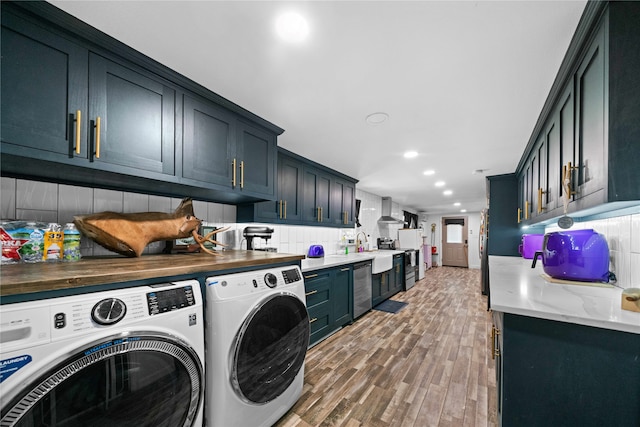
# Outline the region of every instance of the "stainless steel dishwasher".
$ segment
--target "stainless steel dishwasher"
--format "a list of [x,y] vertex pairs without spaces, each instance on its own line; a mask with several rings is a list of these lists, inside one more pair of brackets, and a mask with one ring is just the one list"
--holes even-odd
[[354,265],[353,290],[353,318],[356,319],[372,308],[372,262],[371,260],[359,263]]

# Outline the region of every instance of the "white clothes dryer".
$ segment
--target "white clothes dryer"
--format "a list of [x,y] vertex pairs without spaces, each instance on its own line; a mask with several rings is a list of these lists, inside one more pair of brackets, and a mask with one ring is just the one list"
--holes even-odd
[[0,306],[0,352],[1,426],[135,426],[202,427],[204,388],[204,338],[203,301],[199,281],[186,281],[68,296]]
[[310,327],[305,301],[305,290],[302,274],[298,266],[287,266],[208,278],[206,282],[205,301],[206,326],[205,333],[207,377],[206,384],[205,422],[208,427],[248,427],[271,426],[289,410],[301,396],[304,380],[304,361],[309,341]]

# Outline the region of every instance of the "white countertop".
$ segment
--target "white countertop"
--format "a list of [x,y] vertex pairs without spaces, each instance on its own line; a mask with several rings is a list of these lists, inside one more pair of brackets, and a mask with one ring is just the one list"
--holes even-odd
[[490,303],[492,310],[501,312],[603,328],[640,334],[640,313],[621,309],[621,287],[608,288],[568,284],[549,283],[541,276],[544,272],[541,260],[538,260],[535,270],[531,268],[532,260],[517,257],[489,256],[489,265]]
[[302,272],[306,272],[316,270],[333,267],[346,264],[351,264],[367,260],[373,260],[378,254],[392,255],[401,254],[405,251],[391,250],[379,250],[381,251],[360,252],[356,252],[348,254],[344,254],[326,255],[321,258],[306,258],[301,261],[301,266]]

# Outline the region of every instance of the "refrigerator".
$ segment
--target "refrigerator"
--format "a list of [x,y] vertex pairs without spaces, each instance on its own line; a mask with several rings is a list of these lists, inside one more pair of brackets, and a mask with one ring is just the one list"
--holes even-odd
[[398,238],[401,249],[406,249],[418,251],[416,258],[417,270],[417,274],[416,279],[419,280],[424,278],[425,274],[424,258],[423,235],[423,229],[402,229],[398,230]]

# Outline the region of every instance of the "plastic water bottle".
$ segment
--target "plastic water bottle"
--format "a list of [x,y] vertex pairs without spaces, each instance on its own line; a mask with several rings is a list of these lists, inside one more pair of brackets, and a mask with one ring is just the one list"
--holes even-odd
[[73,223],[67,223],[64,228],[63,260],[68,262],[73,261],[77,261],[81,259],[81,235],[79,231]]
[[35,222],[28,222],[25,227],[25,236],[29,239],[20,250],[21,256],[23,261],[29,263],[43,262],[44,244],[44,231],[41,224],[40,226]]
[[63,231],[61,226],[56,223],[49,223],[44,234],[44,260],[48,262],[56,262],[61,261],[63,250]]

